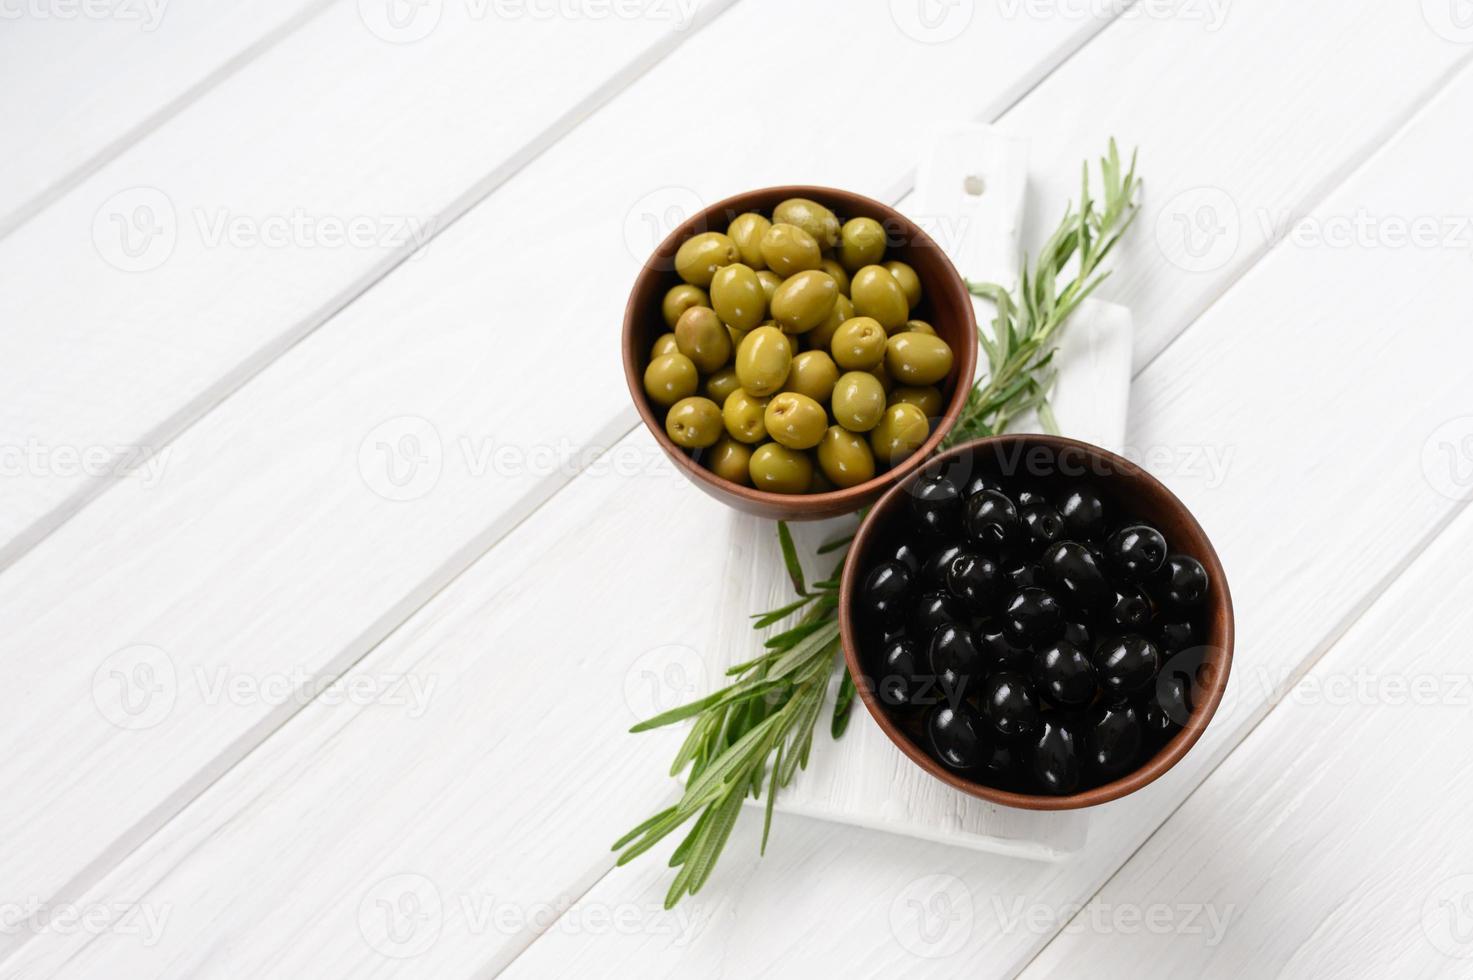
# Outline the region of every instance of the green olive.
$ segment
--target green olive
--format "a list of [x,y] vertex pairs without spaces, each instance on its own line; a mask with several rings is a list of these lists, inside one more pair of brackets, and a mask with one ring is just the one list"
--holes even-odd
[[687,282],[702,287],[708,287],[717,269],[740,260],[740,254],[735,243],[727,235],[717,232],[707,232],[693,236],[681,244],[675,256],[675,268],[680,277]]
[[870,370],[880,364],[885,357],[886,345],[886,332],[879,322],[869,317],[859,316],[847,321],[839,327],[831,342],[833,357],[837,364],[847,370]]
[[812,235],[795,225],[783,223],[773,225],[763,236],[760,246],[762,254],[769,268],[784,278],[791,276],[798,272],[819,268],[822,260],[819,245]]
[[794,352],[789,339],[777,327],[761,326],[749,333],[737,350],[735,368],[744,389],[755,396],[766,396],[779,391],[786,380]]
[[653,359],[669,353],[679,353],[675,333],[667,332],[659,336],[651,347],[650,358]]
[[695,306],[711,306],[710,299],[706,291],[698,286],[682,283],[668,289],[662,302],[662,315],[667,326],[672,330],[681,315],[688,309]]
[[939,388],[932,386],[905,386],[896,388],[887,395],[887,405],[905,402],[915,405],[929,418],[937,418],[941,413],[943,402],[943,395]]
[[883,464],[892,466],[914,453],[925,441],[929,434],[929,422],[920,409],[911,403],[902,402],[887,407],[880,421],[869,433],[871,447],[877,459]]
[[672,353],[657,357],[650,362],[644,373],[644,388],[651,400],[661,406],[669,406],[695,393],[698,383],[698,371],[690,358],[680,353]]
[[891,337],[886,345],[885,364],[889,374],[905,385],[920,386],[936,384],[948,375],[953,365],[953,354],[949,346],[938,337],[918,332],[903,332]]
[[783,445],[793,449],[808,449],[816,446],[822,437],[828,423],[827,413],[819,402],[804,394],[789,391],[776,394],[769,402],[764,415],[764,423],[771,438]]
[[737,329],[728,324],[726,326],[728,334],[731,340],[733,352],[739,348],[742,341],[750,331]]
[[817,448],[817,456],[820,472],[837,487],[844,488],[851,487],[867,481],[875,475],[875,463],[873,453],[865,438],[835,424],[826,430]]
[[884,392],[888,396],[896,387],[887,370],[885,365],[882,361],[877,367],[873,368],[870,372],[880,383]]
[[772,301],[772,316],[787,333],[803,333],[823,323],[834,308],[838,294],[837,283],[826,273],[815,269],[796,273],[782,283]]
[[877,425],[886,409],[886,394],[879,381],[871,374],[861,371],[852,371],[841,376],[836,384],[830,401],[834,420],[845,429],[854,432],[866,432]]
[[728,396],[722,407],[723,420],[727,433],[737,441],[750,444],[760,442],[768,438],[764,420],[768,399],[755,397],[744,390],[739,388]]
[[770,305],[771,301],[777,290],[784,280],[776,273],[766,268],[757,271],[757,276],[765,295],[766,302]]
[[828,404],[839,376],[839,371],[829,354],[820,350],[810,350],[798,355],[793,359],[784,389],[805,395],[821,404]]
[[791,198],[777,205],[773,213],[773,221],[795,225],[801,228],[814,238],[821,248],[832,248],[838,241],[840,226],[838,219],[830,209],[814,201],[803,198]]
[[774,442],[769,442],[759,447],[752,455],[749,466],[749,472],[753,485],[760,490],[782,493],[806,493],[812,484],[814,470],[811,459],[805,452],[791,449]]
[[812,480],[808,491],[813,494],[831,492],[836,488],[832,482],[824,475],[821,469],[815,468],[813,474]]
[[703,458],[707,468],[723,479],[742,485],[751,485],[749,468],[752,452],[751,448],[733,439],[728,435],[723,435]]
[[871,317],[880,322],[887,332],[895,332],[906,322],[909,312],[909,306],[902,288],[891,273],[881,265],[868,265],[859,270],[853,277],[851,283],[851,299],[858,315]]
[[847,272],[840,263],[831,258],[824,258],[821,263],[820,270],[828,274],[835,281],[840,295],[848,297],[850,289],[850,278]]
[[841,325],[854,317],[853,306],[849,299],[841,294],[836,300],[834,308],[824,322],[807,333],[804,338],[810,349],[830,351],[833,337]]
[[723,405],[732,392],[740,389],[740,383],[733,368],[728,366],[721,369],[706,379],[704,387],[706,394],[719,405]]
[[687,397],[675,403],[666,416],[665,425],[667,433],[676,444],[686,448],[703,448],[713,445],[722,434],[723,424],[722,412],[715,402],[703,397]]
[[901,332],[910,332],[926,334],[936,336],[936,331],[927,321],[916,319],[912,319],[907,321]]
[[738,216],[729,225],[727,235],[737,246],[743,263],[755,270],[767,268],[760,249],[761,238],[771,226],[771,222],[763,215],[753,212],[748,212]]
[[726,324],[748,331],[760,324],[766,316],[767,298],[755,271],[746,265],[735,262],[718,270],[712,280],[710,293],[714,310]]
[[848,271],[855,272],[866,266],[879,263],[883,256],[888,242],[884,227],[876,220],[864,217],[850,219],[842,226],[838,254],[839,260]]
[[922,286],[918,275],[910,265],[902,261],[894,260],[883,263],[884,267],[898,283],[906,297],[909,307],[914,308],[920,301],[922,297]]
[[716,312],[707,307],[693,307],[681,315],[674,330],[679,351],[690,359],[701,373],[709,374],[718,370],[730,361],[732,354],[731,337]]

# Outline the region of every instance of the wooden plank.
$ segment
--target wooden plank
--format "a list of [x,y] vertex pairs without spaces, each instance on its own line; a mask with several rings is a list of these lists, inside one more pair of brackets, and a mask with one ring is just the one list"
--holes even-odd
[[0,102],[0,132],[6,133],[6,152],[0,156],[0,237],[7,233],[253,58],[333,0],[301,0],[263,5],[234,0],[183,3],[160,0],[123,0],[104,3],[13,3],[0,14],[0,63],[4,68],[7,88],[16,96]]
[[[0,242],[0,319],[9,329],[0,386],[12,393],[0,410],[5,479],[0,484],[0,567],[25,551],[141,459],[152,457],[186,426],[383,276],[733,0],[671,1],[634,8],[640,16],[533,16],[533,6],[450,4],[408,8],[441,13],[425,37],[404,44],[387,24],[371,30],[362,12],[380,9],[373,3],[339,3],[293,32]],[[155,483],[168,460],[160,456],[133,478]]]
[[[0,619],[11,615],[19,631],[0,641],[0,660],[17,664],[12,712],[0,723],[45,736],[57,753],[40,769],[16,757],[0,818],[12,840],[0,878],[43,898],[75,893],[135,847],[302,706],[297,693],[343,672],[588,463],[587,449],[613,446],[631,419],[605,344],[570,342],[574,330],[607,332],[648,244],[646,216],[663,218],[684,174],[705,173],[712,184],[691,190],[706,199],[745,185],[833,173],[834,147],[809,140],[811,118],[771,114],[761,101],[740,100],[726,116],[704,111],[709,92],[687,82],[735,47],[757,52],[755,65],[792,66],[794,84],[818,89],[832,77],[828,63],[808,58],[808,38],[833,26],[829,10],[767,1],[737,7],[685,45],[438,238],[423,261],[406,263],[172,445],[162,482],[124,481],[0,577]],[[1092,25],[1040,22],[1003,36],[981,11],[966,45],[941,46],[925,60],[916,83],[965,95],[931,112],[993,114],[1081,41]],[[898,115],[910,97],[878,75],[857,79],[856,97],[833,104],[824,125],[857,129],[874,113]],[[836,182],[884,194],[911,160],[903,140],[880,151],[843,155]],[[880,58],[901,36],[884,8],[843,19],[840,41],[855,57]],[[161,718],[126,716],[117,693],[141,663],[175,679]],[[803,153],[713,157],[708,149],[734,126],[751,126],[774,145],[807,146]],[[256,683],[286,679],[285,696],[223,703],[214,682],[222,669]],[[560,382],[579,378],[580,398],[550,403],[536,396],[545,380],[527,370],[534,364],[560,364]],[[398,482],[411,458],[383,456],[408,445],[410,436],[439,463],[419,470],[422,481]],[[644,473],[652,456],[647,448],[606,458],[595,471]],[[572,285],[548,277],[567,262],[569,242],[580,243],[580,279]],[[92,699],[99,671],[112,720],[131,726],[122,735]],[[42,813],[66,813],[68,833],[33,818]],[[32,653],[41,646],[59,655],[42,670]],[[774,36],[770,24],[780,14],[790,30]]]
[[[1473,695],[1462,638],[1473,628],[1473,569],[1466,557],[1473,545],[1473,513],[1465,511],[1296,685],[1274,675],[1244,679],[1271,692],[1278,704],[1254,732],[1107,884],[1025,972],[1026,977],[1073,976],[1083,956],[1097,975],[1198,976],[1386,975],[1428,977],[1462,975],[1473,952],[1467,918],[1473,893],[1473,845],[1465,831],[1473,780],[1457,749],[1473,738]],[[1158,926],[1144,927],[1149,909]]]
[[[222,961],[209,936],[285,934],[278,946],[251,943],[245,955],[276,965],[326,970],[375,962],[384,973],[457,963],[490,973],[538,932],[543,937],[514,962],[513,975],[657,975],[822,970],[836,962],[863,963],[871,973],[1007,975],[1020,968],[1256,723],[1268,707],[1250,677],[1293,676],[1327,647],[1460,505],[1424,479],[1419,447],[1445,420],[1462,412],[1473,374],[1460,294],[1465,248],[1301,248],[1285,243],[1137,379],[1129,441],[1188,502],[1214,537],[1233,580],[1240,639],[1231,694],[1203,742],[1161,782],[1100,811],[1087,852],[1057,866],[996,857],[799,819],[781,819],[766,858],[756,858],[757,821],[741,824],[710,887],[676,916],[654,912],[669,878],[657,856],[605,876],[608,840],[658,803],[667,742],[619,735],[630,716],[625,684],[663,677],[667,699],[705,688],[708,680],[665,667],[692,662],[678,648],[702,643],[717,561],[672,565],[650,542],[720,541],[728,516],[658,469],[645,477],[582,476],[348,675],[446,677],[426,715],[411,719],[405,703],[344,713],[322,698],[83,897],[84,904],[127,899],[180,914],[159,944],[146,948],[123,936],[41,936],[8,965],[81,977],[109,963],[148,973],[180,961],[203,969]],[[1313,215],[1321,229],[1352,213],[1458,216],[1467,191],[1454,122],[1473,108],[1473,78],[1465,77]],[[359,909],[438,896],[440,909],[386,948],[382,916],[360,929]],[[649,451],[649,437],[638,431],[615,454],[629,460]],[[772,543],[748,557],[754,571],[778,567]],[[920,926],[916,911],[959,914]],[[1376,399],[1358,396],[1374,375]],[[220,889],[221,875],[247,886]]]
[[[1435,4],[1397,8],[1371,0],[1337,4],[1294,4],[1294,10],[1250,4],[1187,0],[1177,3],[1140,3],[1105,35],[1056,73],[999,122],[1001,127],[1029,137],[1034,160],[1058,162],[1037,174],[1034,199],[1050,203],[1078,197],[1080,176],[1067,165],[1096,153],[1112,135],[1125,147],[1138,146],[1147,180],[1140,231],[1123,244],[1119,271],[1101,295],[1132,309],[1137,329],[1136,368],[1146,365],[1355,168],[1473,56],[1467,36],[1430,21]],[[1029,238],[1039,242],[1055,220],[1048,208],[1031,208]],[[1021,9],[1064,14],[1070,4],[1023,4]]]

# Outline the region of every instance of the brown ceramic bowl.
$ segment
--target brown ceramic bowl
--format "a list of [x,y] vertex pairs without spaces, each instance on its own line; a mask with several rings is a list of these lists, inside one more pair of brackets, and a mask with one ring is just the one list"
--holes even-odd
[[[922,769],[958,790],[1001,805],[1034,810],[1061,810],[1092,806],[1122,797],[1151,783],[1177,763],[1200,738],[1221,700],[1228,681],[1234,641],[1234,619],[1229,589],[1220,561],[1205,533],[1180,500],[1152,476],[1121,457],[1084,442],[1042,435],[1006,435],[967,443],[942,454],[886,493],[867,515],[854,540],[843,573],[839,608],[841,632],[847,667],[868,710],[887,736]],[[858,590],[868,572],[882,560],[881,550],[912,538],[904,533],[902,520],[911,488],[923,473],[933,473],[943,468],[964,477],[981,473],[999,477],[1005,486],[1021,477],[1048,489],[1081,482],[1097,489],[1114,511],[1155,525],[1165,536],[1172,552],[1188,554],[1201,562],[1210,578],[1210,593],[1198,621],[1204,632],[1202,645],[1175,655],[1170,662],[1197,674],[1193,689],[1194,709],[1182,728],[1141,767],[1118,779],[1072,795],[1054,796],[1013,792],[974,782],[940,765],[915,741],[923,736],[917,718],[900,719],[881,703],[863,665],[863,655],[877,644],[853,609]]]
[[[858,194],[826,187],[793,185],[759,189],[724,199],[689,218],[665,239],[641,269],[627,302],[622,335],[623,364],[629,390],[641,418],[678,469],[709,495],[737,509],[771,519],[796,520],[822,519],[852,512],[873,502],[890,486],[916,470],[956,423],[973,381],[977,357],[976,322],[967,287],[943,251],[920,227],[888,206]],[[663,413],[651,404],[643,388],[643,374],[653,342],[667,330],[659,309],[664,292],[681,281],[674,271],[674,256],[681,242],[704,231],[725,231],[732,218],[751,210],[770,216],[776,204],[790,197],[805,197],[826,205],[842,219],[871,216],[889,231],[891,245],[885,259],[899,259],[913,266],[923,285],[923,298],[913,316],[928,321],[953,350],[955,361],[951,374],[941,387],[945,400],[941,418],[933,419],[930,437],[917,452],[900,464],[855,487],[818,494],[777,494],[732,483],[717,476],[669,438],[663,425]]]

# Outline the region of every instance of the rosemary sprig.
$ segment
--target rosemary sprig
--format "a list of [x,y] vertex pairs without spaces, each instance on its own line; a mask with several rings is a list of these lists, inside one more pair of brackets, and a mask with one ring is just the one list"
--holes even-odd
[[[761,850],[765,854],[775,797],[808,762],[816,724],[836,667],[839,648],[838,583],[850,536],[826,543],[817,554],[840,553],[840,560],[826,580],[809,585],[787,524],[778,522],[779,544],[797,599],[777,609],[753,615],[755,629],[766,629],[798,618],[764,643],[764,654],[727,670],[735,680],[717,692],[633,726],[636,733],[694,718],[694,724],[671,765],[671,776],[691,769],[680,801],[652,816],[613,844],[624,866],[694,818],[694,825],[670,857],[670,866],[679,869],[664,902],[669,909],[687,894],[695,894],[710,876],[749,792],[755,800],[767,791]],[[1023,413],[1034,409],[1050,432],[1056,429],[1047,401],[1056,373],[1052,365],[1057,334],[1077,307],[1108,275],[1099,268],[1137,215],[1135,157],[1124,172],[1114,140],[1100,163],[1103,206],[1091,197],[1088,164],[1084,167],[1080,207],[1071,207],[1030,268],[1025,265],[1016,294],[994,284],[968,282],[969,291],[996,303],[991,335],[977,331],[990,368],[987,377],[974,386],[959,421],[945,441],[946,446],[1003,431]],[[838,739],[846,728],[856,692],[848,672],[843,673],[830,723],[831,737]],[[1073,277],[1060,284],[1072,262]]]

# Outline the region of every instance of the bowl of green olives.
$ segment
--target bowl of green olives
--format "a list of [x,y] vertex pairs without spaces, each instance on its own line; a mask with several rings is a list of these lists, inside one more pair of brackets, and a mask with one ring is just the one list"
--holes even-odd
[[667,456],[704,492],[743,511],[774,519],[819,519],[858,511],[921,465],[957,421],[972,385],[977,356],[975,316],[967,287],[939,246],[918,225],[881,203],[851,192],[816,186],[782,186],[736,194],[690,217],[661,242],[635,281],[625,312],[622,341],[626,381],[639,413]]
[[1154,478],[1122,457],[1083,442],[1045,435],[1006,435],[971,442],[938,455],[887,492],[866,516],[852,544],[841,579],[839,617],[847,668],[868,711],[896,746],[931,775],[968,794],[1002,805],[1035,810],[1074,809],[1111,801],[1148,785],[1176,764],[1198,740],[1224,697],[1235,643],[1232,603],[1222,566],[1204,531],[1179,499]]

